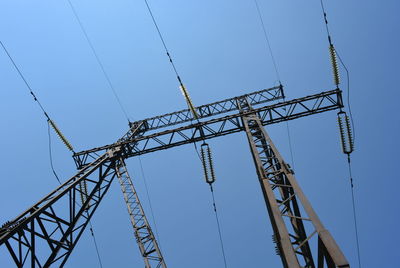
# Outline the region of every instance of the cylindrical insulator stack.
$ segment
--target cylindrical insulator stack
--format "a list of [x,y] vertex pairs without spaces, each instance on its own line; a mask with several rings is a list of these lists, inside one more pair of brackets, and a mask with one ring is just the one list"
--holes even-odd
[[337,87],[340,83],[340,80],[339,69],[338,65],[336,52],[334,47],[331,43],[329,47],[330,53],[331,61],[333,73],[334,82]]
[[201,146],[201,158],[203,166],[204,176],[207,183],[211,184],[215,182],[215,174],[213,162],[212,157],[211,150],[208,144],[204,143]]
[[183,84],[181,84],[180,87],[180,89],[183,95],[184,96],[188,106],[190,110],[193,115],[194,119],[198,119],[199,117],[196,111],[196,110],[195,106],[194,106],[189,94],[187,90]]
[[48,122],[54,130],[58,136],[65,145],[70,151],[73,151],[73,147],[72,146],[62,133],[58,128],[54,122],[50,119],[48,119]]
[[351,126],[349,118],[345,112],[342,111],[338,113],[338,121],[340,133],[342,149],[344,154],[351,154],[354,150],[354,143],[353,136],[351,128]]

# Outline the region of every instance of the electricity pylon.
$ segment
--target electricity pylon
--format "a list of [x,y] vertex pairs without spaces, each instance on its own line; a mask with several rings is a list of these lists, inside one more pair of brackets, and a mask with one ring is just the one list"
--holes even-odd
[[[0,230],[0,248],[6,248],[17,267],[34,267],[63,266],[67,260],[114,178],[118,177],[130,217],[136,239],[145,262],[146,267],[167,267],[153,233],[147,220],[132,181],[127,171],[124,161],[128,158],[156,151],[243,131],[246,133],[271,222],[274,232],[273,239],[276,244],[276,252],[280,256],[284,267],[350,267],[342,252],[328,231],[324,227],[297,182],[290,167],[283,159],[265,130],[263,126],[324,112],[343,108],[341,91],[337,89],[297,99],[281,102],[284,97],[282,86],[271,88],[197,107],[196,112],[198,118],[194,118],[192,112],[188,109],[146,119],[131,123],[129,131],[115,143],[77,153],[73,156],[78,169],[78,173],[12,221],[5,223]],[[275,102],[269,106],[264,104],[268,102]],[[311,240],[317,240],[313,247]],[[82,202],[77,202],[80,195]],[[82,184],[86,185],[82,191]]]

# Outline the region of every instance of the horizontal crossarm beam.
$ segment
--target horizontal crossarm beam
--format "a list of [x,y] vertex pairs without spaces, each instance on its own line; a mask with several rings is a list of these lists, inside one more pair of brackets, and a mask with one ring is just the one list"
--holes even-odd
[[[343,107],[342,100],[341,91],[337,89],[309,96],[275,104],[273,105],[260,107],[248,112],[240,112],[226,116],[211,119],[207,121],[201,121],[178,128],[163,131],[139,136],[132,135],[134,138],[122,140],[114,144],[108,145],[77,153],[74,156],[76,162],[83,166],[89,163],[94,159],[97,159],[98,155],[104,151],[119,146],[123,147],[123,153],[125,158],[152,152],[190,143],[199,141],[203,139],[209,139],[245,130],[243,124],[240,118],[246,113],[256,113],[261,120],[263,125],[267,125],[282,122],[310,115],[337,109]],[[244,101],[251,102],[246,95],[236,99],[237,103]]]
[[[234,111],[238,111],[239,109],[237,105],[237,99],[243,98],[247,98],[253,107],[256,107],[261,104],[285,98],[284,97],[283,86],[277,86],[272,88],[266,89],[235,97],[212,103],[196,107],[196,113],[198,114],[200,119],[214,116]],[[131,123],[134,124],[140,122],[145,122],[147,130],[153,130],[162,128],[187,122],[194,120],[193,115],[189,109],[183,110],[158,116],[149,118],[137,122]]]

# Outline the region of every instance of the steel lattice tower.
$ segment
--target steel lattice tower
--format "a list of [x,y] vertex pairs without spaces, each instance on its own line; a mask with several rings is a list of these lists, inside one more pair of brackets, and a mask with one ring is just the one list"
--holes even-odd
[[[80,152],[73,154],[78,170],[77,174],[61,185],[15,219],[4,224],[0,230],[0,250],[7,250],[17,267],[36,267],[63,266],[70,255],[113,180],[117,177],[120,184],[133,228],[133,232],[144,260],[146,267],[167,267],[141,204],[133,182],[126,169],[125,160],[140,155],[242,131],[246,133],[273,230],[276,249],[281,258],[283,267],[350,267],[345,257],[329,232],[323,225],[299,185],[289,165],[285,162],[266,131],[264,126],[328,111],[339,109],[343,107],[341,91],[337,89],[305,97],[281,102],[284,98],[283,86],[279,86],[196,107],[199,120],[195,121],[190,110],[183,110],[130,123],[130,129],[122,138],[112,144]],[[310,239],[317,239],[316,248],[310,243]],[[312,255],[317,251],[317,256]]]

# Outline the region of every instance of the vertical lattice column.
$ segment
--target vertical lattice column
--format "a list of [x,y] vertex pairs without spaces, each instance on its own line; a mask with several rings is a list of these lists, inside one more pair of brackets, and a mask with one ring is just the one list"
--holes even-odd
[[[289,165],[286,164],[267,133],[263,127],[261,121],[255,113],[242,117],[248,139],[267,207],[274,233],[273,239],[276,244],[277,254],[281,257],[284,267],[316,267],[320,268],[325,267],[331,268],[336,267],[350,267],[345,257],[329,232],[323,225],[304,194],[298,184]],[[241,106],[248,110],[252,108],[246,106],[246,102],[241,102]],[[318,252],[318,260],[315,261],[312,253]],[[310,250],[313,244],[315,247],[315,251]],[[316,262],[319,266],[314,266]]]
[[156,267],[161,267],[166,268],[166,265],[160,249],[146,217],[144,211],[130,177],[123,159],[122,158],[117,161],[116,170],[117,168],[117,174],[126,204],[137,242],[141,253],[145,263],[145,268]]

